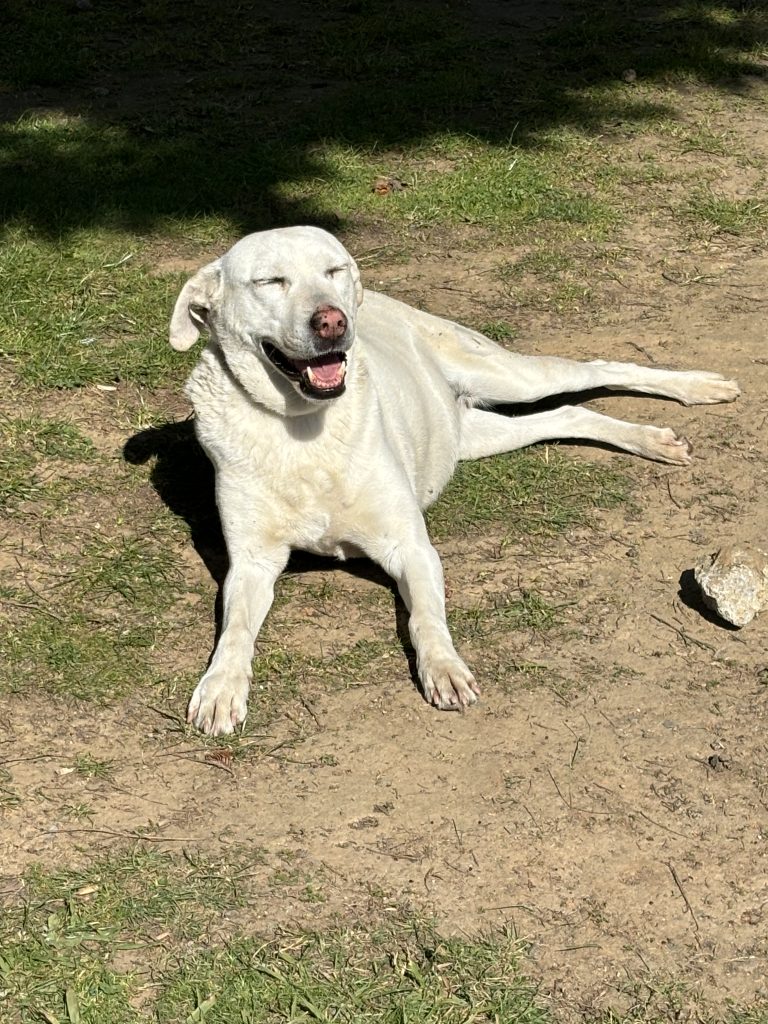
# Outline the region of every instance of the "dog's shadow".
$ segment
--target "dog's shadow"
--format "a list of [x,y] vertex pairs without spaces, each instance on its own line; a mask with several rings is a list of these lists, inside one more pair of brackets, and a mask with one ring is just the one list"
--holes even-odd
[[[215,624],[214,648],[221,632],[223,608],[223,586],[229,566],[228,554],[215,499],[215,475],[213,466],[195,436],[192,418],[145,429],[132,436],[124,445],[123,458],[131,465],[153,463],[149,479],[157,494],[168,508],[188,524],[192,545],[218,587],[214,608]],[[285,572],[292,574],[339,570],[386,587],[393,595],[396,633],[409,665],[412,682],[419,688],[415,657],[408,630],[408,613],[391,578],[374,563],[365,558],[353,559],[343,563],[302,552],[293,552]]]

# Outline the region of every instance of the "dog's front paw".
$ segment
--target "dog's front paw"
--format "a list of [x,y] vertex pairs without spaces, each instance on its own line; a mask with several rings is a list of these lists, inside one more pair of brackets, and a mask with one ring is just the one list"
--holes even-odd
[[420,674],[426,700],[441,710],[462,710],[477,702],[480,692],[474,677],[463,661],[454,655],[453,657],[439,657],[426,660],[420,667]]
[[214,736],[232,733],[237,725],[241,724],[246,719],[249,681],[246,676],[215,670],[205,674],[198,684],[189,703],[187,714],[187,721],[203,732]]

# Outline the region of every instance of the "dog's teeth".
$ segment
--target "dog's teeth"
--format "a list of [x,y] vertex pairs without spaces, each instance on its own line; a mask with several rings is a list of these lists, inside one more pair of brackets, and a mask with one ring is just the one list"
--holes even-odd
[[[315,373],[311,365],[306,367],[306,372],[309,380],[314,386],[321,387],[327,387],[332,386],[329,381]],[[346,372],[346,363],[342,362],[339,366],[338,371],[338,383],[344,380]]]

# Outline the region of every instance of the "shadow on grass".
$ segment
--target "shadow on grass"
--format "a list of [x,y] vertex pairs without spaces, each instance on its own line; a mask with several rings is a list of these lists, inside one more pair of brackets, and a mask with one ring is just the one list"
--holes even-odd
[[[174,217],[221,215],[242,231],[307,220],[336,230],[344,217],[301,191],[301,185],[330,175],[321,147],[329,143],[372,151],[390,152],[430,143],[437,133],[453,133],[491,143],[542,146],[545,132],[563,125],[598,131],[658,117],[664,110],[621,78],[631,68],[639,81],[703,79],[731,91],[747,89],[745,76],[764,75],[764,66],[742,54],[758,51],[768,37],[768,14],[761,3],[744,0],[653,0],[640,6],[625,0],[427,0],[416,5],[405,0],[332,0],[320,6],[308,0],[266,0],[262,3],[142,0],[127,4],[119,0],[8,0],[0,17],[4,43],[0,57],[0,214],[5,222],[21,219],[49,237],[88,225],[148,230]],[[40,113],[66,113],[61,123]]]
[[144,465],[154,459],[150,481],[161,499],[170,510],[188,524],[193,545],[214,581],[221,587],[228,571],[228,556],[215,499],[215,476],[213,466],[196,439],[192,419],[147,428],[132,436],[126,443],[123,450],[124,460],[133,465]]

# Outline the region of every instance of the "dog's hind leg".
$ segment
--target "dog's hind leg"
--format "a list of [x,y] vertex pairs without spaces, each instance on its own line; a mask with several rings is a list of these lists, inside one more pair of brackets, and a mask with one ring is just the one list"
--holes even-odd
[[679,465],[688,465],[691,461],[691,446],[685,438],[678,437],[671,429],[635,424],[609,417],[581,406],[564,406],[550,411],[518,416],[507,416],[474,408],[467,408],[462,411],[459,459],[473,459],[518,449],[540,441],[570,438],[602,442],[649,459]]
[[636,392],[670,398],[686,405],[722,403],[735,400],[740,392],[737,383],[718,374],[704,371],[675,371],[620,362],[595,361],[583,362],[554,357],[527,356],[508,351],[481,335],[455,325],[451,331],[446,330],[431,342],[431,348],[443,372],[455,391],[477,404],[528,403],[553,395],[599,389]]

